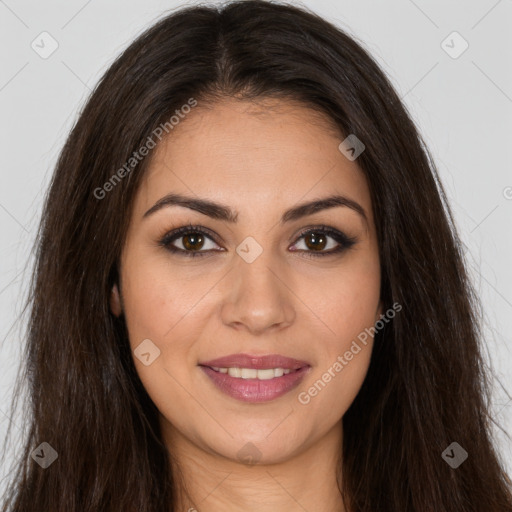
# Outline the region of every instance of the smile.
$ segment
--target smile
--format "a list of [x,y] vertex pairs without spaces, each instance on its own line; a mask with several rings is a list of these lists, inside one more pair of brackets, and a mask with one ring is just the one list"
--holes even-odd
[[289,374],[292,370],[291,369],[275,368],[265,369],[243,368],[232,367],[226,368],[212,367],[213,370],[230,376],[235,378],[248,379],[269,380],[277,377],[281,377],[285,374]]
[[237,354],[199,363],[199,367],[209,378],[216,388],[224,394],[241,401],[254,403],[271,401],[288,393],[299,385],[311,368],[307,362],[279,355],[253,356],[245,354]]

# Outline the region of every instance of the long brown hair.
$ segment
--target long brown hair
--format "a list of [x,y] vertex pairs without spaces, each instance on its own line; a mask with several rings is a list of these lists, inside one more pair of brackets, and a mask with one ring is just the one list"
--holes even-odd
[[[339,468],[339,486],[350,512],[512,511],[511,484],[491,440],[490,381],[482,355],[481,306],[469,280],[458,235],[432,157],[391,83],[362,45],[335,26],[304,9],[262,1],[240,1],[221,7],[198,6],[185,8],[169,14],[135,40],[108,69],[89,98],[61,152],[46,199],[36,243],[36,261],[28,300],[29,314],[25,364],[18,379],[28,384],[30,399],[27,435],[2,511],[88,512],[130,510],[149,512],[173,510],[176,488],[169,471],[173,453],[162,444],[156,409],[136,374],[123,317],[117,318],[109,311],[109,292],[118,278],[118,263],[135,194],[150,158],[132,164],[113,185],[110,179],[172,114],[193,97],[202,106],[227,96],[247,100],[268,97],[297,100],[329,116],[345,135],[354,134],[366,145],[357,162],[369,182],[377,231],[382,272],[381,293],[385,311],[397,302],[403,309],[377,333],[368,374],[356,399],[343,417],[343,455]],[[30,454],[44,442],[54,449],[59,458],[44,470]],[[469,456],[456,470],[441,454],[455,441]]]

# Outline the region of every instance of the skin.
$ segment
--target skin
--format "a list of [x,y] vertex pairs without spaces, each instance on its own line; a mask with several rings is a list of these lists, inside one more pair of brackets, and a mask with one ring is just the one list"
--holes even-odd
[[[199,104],[155,150],[136,198],[121,259],[120,290],[114,285],[111,300],[113,314],[125,314],[132,351],[146,338],[159,348],[161,354],[148,366],[133,357],[139,377],[158,409],[164,441],[180,466],[184,484],[179,487],[179,511],[314,511],[344,510],[335,477],[343,434],[341,420],[360,389],[367,372],[373,343],[371,335],[362,350],[306,405],[299,403],[298,394],[308,390],[349,348],[360,333],[373,326],[383,312],[380,297],[380,263],[369,189],[362,170],[339,151],[338,145],[344,138],[325,117],[301,104],[277,100],[254,103],[229,98],[206,109]],[[276,353],[310,362],[311,369],[299,387],[272,401],[255,404],[239,401],[219,391],[198,366],[199,362],[241,352],[257,355]],[[218,238],[206,239],[198,250],[225,249],[196,259],[172,253],[157,243],[165,233],[190,223],[210,229]],[[143,214],[169,192],[205,198],[228,205],[240,213],[235,225],[180,206],[165,207],[144,218]],[[287,208],[336,193],[345,195],[364,207],[368,223],[356,211],[344,206],[326,209],[281,226],[279,219]],[[310,259],[305,252],[328,251],[339,244],[329,236],[328,246],[308,248],[300,230],[324,224],[358,240],[344,252]],[[251,264],[235,253],[238,245],[250,235],[264,250]],[[249,442],[259,449],[258,462],[246,465],[237,453]],[[171,243],[183,250],[185,242],[182,234]]]

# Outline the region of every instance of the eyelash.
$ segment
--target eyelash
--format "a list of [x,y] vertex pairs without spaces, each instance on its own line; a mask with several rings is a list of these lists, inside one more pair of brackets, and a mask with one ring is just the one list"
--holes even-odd
[[[353,246],[358,240],[354,237],[350,237],[341,232],[323,225],[312,228],[307,228],[300,233],[294,244],[303,237],[311,233],[327,235],[331,237],[340,244],[337,248],[326,251],[297,250],[293,252],[302,252],[313,258],[319,257],[323,257],[341,253]],[[217,243],[211,233],[201,226],[193,225],[187,225],[174,230],[166,234],[159,240],[158,245],[163,247],[173,253],[191,258],[198,257],[205,257],[210,251],[188,251],[175,247],[170,243],[176,240],[187,234],[195,233],[203,235]]]

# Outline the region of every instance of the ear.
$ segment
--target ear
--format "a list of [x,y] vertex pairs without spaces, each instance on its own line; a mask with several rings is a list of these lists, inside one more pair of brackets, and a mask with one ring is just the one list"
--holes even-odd
[[111,291],[110,300],[110,308],[113,314],[117,317],[121,316],[122,310],[120,295],[119,290],[117,284],[114,284],[114,285]]

